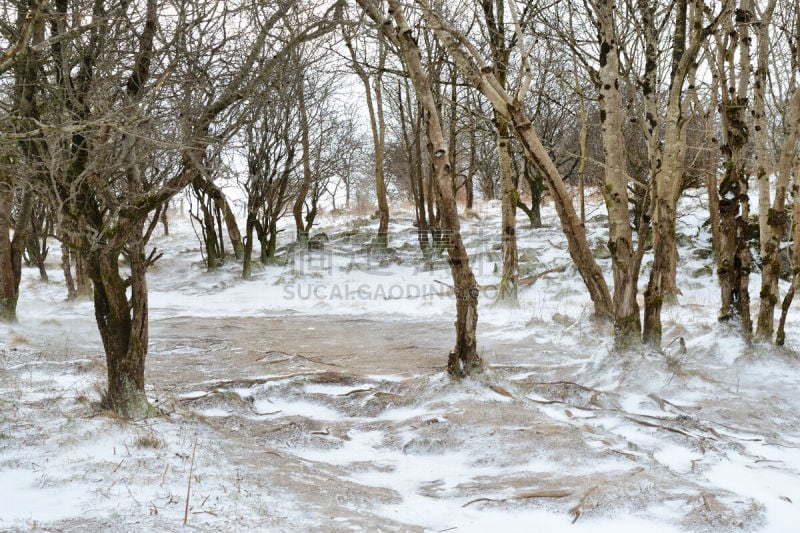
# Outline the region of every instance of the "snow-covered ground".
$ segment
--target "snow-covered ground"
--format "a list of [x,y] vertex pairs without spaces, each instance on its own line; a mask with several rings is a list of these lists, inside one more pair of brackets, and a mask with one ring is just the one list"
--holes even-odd
[[[570,260],[552,206],[544,205],[545,228],[518,230],[522,277],[554,270],[521,290],[519,307],[493,305],[493,291],[481,292],[478,344],[490,370],[481,379],[452,382],[443,371],[453,340],[453,307],[448,268],[441,257],[426,266],[419,258],[411,213],[395,205],[389,256],[376,256],[365,245],[377,227],[374,221],[353,216],[324,217],[318,229],[330,238],[322,250],[300,255],[283,250],[284,264],[255,269],[252,281],[240,280],[240,266],[232,261],[213,274],[205,272],[193,230],[186,219],[174,213],[170,236],[155,236],[152,243],[166,253],[149,274],[151,343],[147,375],[149,394],[164,415],[147,420],[123,421],[95,407],[104,383],[104,361],[90,301],[67,302],[55,256],[45,284],[34,269],[25,270],[17,325],[0,327],[0,530],[146,531],[191,528],[199,530],[463,531],[795,531],[800,523],[800,360],[800,321],[793,312],[788,320],[786,349],[745,342],[716,319],[719,297],[700,198],[686,197],[680,208],[679,304],[664,307],[664,353],[642,350],[620,355],[611,350],[609,326],[592,321],[589,299]],[[487,203],[463,220],[463,233],[480,285],[498,282],[499,203]],[[591,245],[604,257],[603,202],[594,201],[587,218]],[[757,306],[758,276],[753,275],[751,292]],[[610,259],[599,260],[610,277]]]

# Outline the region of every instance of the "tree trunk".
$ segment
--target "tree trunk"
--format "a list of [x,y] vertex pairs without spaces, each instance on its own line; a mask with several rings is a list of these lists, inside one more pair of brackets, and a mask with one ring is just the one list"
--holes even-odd
[[705,170],[706,176],[706,186],[708,198],[708,205],[710,226],[712,241],[712,248],[715,254],[719,254],[720,244],[720,226],[719,219],[720,215],[717,177],[719,154],[719,143],[716,137],[715,114],[718,106],[719,84],[719,76],[714,72],[710,89],[710,98],[704,122],[706,145],[708,152],[708,159]]
[[[376,109],[376,128],[373,132],[375,151],[376,193],[378,203],[379,219],[379,225],[377,235],[377,244],[379,248],[384,249],[388,246],[388,240],[389,208],[384,174],[385,126],[383,109],[382,82],[382,78],[379,74],[374,81],[374,86]],[[385,53],[381,50],[381,70]],[[383,44],[381,40],[381,48],[383,48]]]
[[[798,285],[800,282],[800,245],[796,244],[800,242],[800,225],[796,222],[792,226],[792,235],[794,244],[792,257],[794,274],[792,280],[791,285],[782,303],[781,314],[775,340],[777,346],[783,346],[785,342],[785,324],[792,301]],[[792,155],[793,165],[793,172],[794,178],[792,184],[792,217],[793,221],[800,221],[800,167],[796,158]]]
[[214,215],[215,207],[212,202],[207,202],[207,198],[202,190],[195,188],[194,191],[198,201],[198,212],[197,216],[193,216],[201,226],[202,238],[202,245],[204,246],[206,255],[205,259],[208,272],[216,270],[223,260],[222,251],[219,245],[219,241],[222,237],[218,237],[216,226],[216,219]]
[[298,102],[300,114],[301,139],[302,151],[303,179],[292,209],[296,229],[297,241],[304,245],[307,243],[309,235],[305,228],[305,224],[303,218],[303,210],[311,185],[312,178],[310,154],[309,127],[305,96],[304,95],[304,81],[301,75],[298,90]]
[[381,30],[398,43],[414,86],[417,97],[424,111],[428,138],[428,146],[439,198],[441,218],[446,233],[444,237],[448,252],[456,299],[456,344],[448,359],[448,373],[455,377],[469,376],[483,370],[483,363],[477,352],[476,330],[478,317],[477,309],[479,292],[461,236],[456,201],[453,192],[453,170],[450,165],[438,110],[432,93],[428,76],[422,64],[419,49],[397,0],[389,0],[390,11],[397,25],[384,24],[380,10],[366,0],[358,0],[360,4],[376,22],[381,23]]
[[108,382],[108,388],[104,401],[106,407],[123,416],[130,418],[142,418],[152,414],[153,408],[149,405],[144,389],[144,371],[148,345],[148,305],[146,275],[146,260],[142,236],[128,242],[131,273],[130,281],[131,297],[129,302],[126,294],[128,283],[121,277],[118,259],[120,250],[106,249],[92,251],[88,258],[90,274],[95,286],[94,297],[96,319],[106,353]]
[[[542,228],[541,207],[542,194],[544,190],[544,184],[540,175],[535,171],[527,158],[524,158],[522,162],[523,168],[523,175],[529,189],[531,196],[531,207],[526,206],[521,200],[516,205],[524,211],[528,217],[531,228]],[[580,204],[583,205],[583,200]]]
[[30,223],[33,198],[31,191],[26,191],[23,195],[16,223],[13,227],[14,237],[10,238],[10,232],[12,228],[11,215],[14,202],[14,187],[10,179],[0,169],[0,322],[16,322],[17,318],[16,314],[22,270],[22,257]]
[[[764,340],[771,338],[774,325],[774,310],[778,300],[778,281],[782,268],[778,257],[782,237],[789,221],[786,212],[786,198],[795,155],[795,147],[800,136],[800,89],[795,87],[789,100],[784,137],[781,149],[777,182],[773,204],[767,207],[766,213],[760,213],[759,218],[766,220],[765,237],[762,233],[762,272],[759,313],[756,336]],[[794,250],[800,249],[800,240],[794,240]],[[798,218],[794,218],[795,231],[798,225]],[[800,191],[794,191],[796,196]]]
[[497,300],[515,305],[518,303],[517,287],[519,271],[516,232],[516,211],[518,196],[518,192],[514,182],[513,156],[511,152],[511,141],[509,127],[505,120],[496,116],[498,124],[495,132],[499,161],[502,190],[501,221],[501,248],[503,265]]
[[49,249],[47,245],[48,236],[52,233],[52,223],[49,216],[47,207],[41,200],[35,200],[32,206],[24,248],[24,258],[27,266],[31,266],[35,264],[39,271],[40,279],[45,282],[49,281],[45,263]]
[[385,126],[383,109],[382,78],[386,55],[386,50],[382,34],[379,34],[378,53],[378,62],[372,85],[368,72],[364,69],[359,61],[351,39],[345,34],[345,42],[351,55],[351,65],[360,79],[364,87],[374,151],[374,167],[379,219],[379,225],[375,242],[379,249],[385,249],[388,245],[388,234],[389,210],[384,172]]
[[662,155],[663,163],[657,176],[653,178],[652,189],[653,206],[652,215],[653,241],[653,264],[644,298],[645,308],[644,312],[643,341],[660,350],[662,334],[661,312],[665,298],[669,298],[670,288],[674,286],[672,271],[675,265],[674,258],[677,252],[675,228],[677,201],[683,175],[685,148],[680,139],[683,126],[683,117],[678,97],[671,100],[667,112],[665,139]]
[[[425,186],[427,182],[425,169],[428,168],[423,165],[422,136],[422,114],[418,112],[416,118],[415,126],[413,131],[414,139],[414,151],[415,157],[414,162],[416,169],[418,196],[418,207],[419,211],[418,230],[418,236],[423,257],[427,257],[431,251],[431,243],[429,237],[432,236],[432,230],[433,220],[427,216],[426,211],[428,204]],[[409,89],[407,86],[407,99],[410,108],[410,96]]]
[[[517,304],[518,261],[516,231],[516,209],[519,196],[514,175],[514,162],[511,149],[510,128],[507,118],[495,111],[494,116],[495,133],[498,156],[501,191],[501,245],[503,265],[497,300]],[[493,0],[480,3],[484,13],[484,20],[488,33],[492,62],[493,75],[501,87],[506,88],[510,54],[513,44],[509,45],[506,41],[505,4],[504,0]]]
[[[216,207],[223,216],[230,241],[234,250],[234,254],[237,260],[241,260],[243,256],[243,243],[237,221],[228,201],[222,191],[214,183],[202,176],[198,176],[192,182],[195,187],[213,200]],[[165,208],[163,221],[164,221],[165,234],[167,234],[166,215],[166,210]]]
[[62,241],[61,248],[62,255],[61,262],[62,271],[64,275],[67,289],[67,300],[70,301],[77,299],[78,294],[72,272],[71,263],[72,265],[71,256],[72,254],[69,247]]
[[[410,136],[408,125],[411,121],[411,117],[407,117],[402,88],[398,86],[398,94],[399,118],[409,170],[409,179],[415,211],[415,218],[418,240],[423,256],[429,253],[429,244],[425,212],[424,189],[421,167],[419,160],[418,138],[413,122]],[[411,134],[415,138],[412,142]],[[408,92],[408,86],[405,91]]]
[[595,316],[610,318],[614,316],[611,295],[600,269],[592,255],[584,228],[572,205],[572,198],[557,169],[539,140],[522,108],[513,104],[508,107],[517,137],[522,141],[526,156],[534,167],[543,177],[553,198],[555,208],[567,240],[570,255],[586,286],[594,306]]
[[[776,0],[771,0],[762,14],[762,18],[753,26],[758,42],[757,68],[754,77],[754,103],[753,116],[756,150],[756,175],[758,180],[759,198],[760,249],[762,262],[761,285],[756,337],[765,340],[771,340],[774,330],[774,314],[779,295],[778,280],[782,269],[778,256],[781,241],[787,222],[785,201],[790,180],[791,159],[797,140],[797,123],[799,114],[800,100],[792,75],[791,80],[792,91],[786,114],[781,158],[774,200],[771,206],[769,176],[772,165],[769,154],[766,114],[765,94],[769,67],[769,27]],[[789,157],[784,163],[784,155]]]
[[10,233],[12,228],[11,217],[14,193],[9,180],[3,179],[0,183],[0,322],[15,322],[19,285],[16,274],[15,263],[22,259],[14,255]]
[[[252,213],[248,213],[247,221],[246,222],[243,255],[243,260],[242,279],[249,280],[252,276],[252,257],[255,222],[255,215]],[[250,209],[250,205],[248,203],[248,209]]]
[[469,134],[469,162],[464,184],[465,188],[465,208],[469,210],[473,209],[474,197],[474,177],[476,170],[476,138],[475,131],[477,126],[475,120],[474,113],[470,113]]
[[605,162],[605,186],[603,190],[609,221],[609,237],[608,248],[611,253],[614,284],[614,294],[613,298],[615,342],[619,348],[625,348],[640,341],[641,322],[637,300],[638,265],[635,260],[628,206],[628,184],[624,146],[624,118],[619,88],[619,62],[612,0],[597,4],[597,16],[600,38],[599,104]]
[[587,143],[588,137],[588,116],[583,92],[580,87],[580,83],[576,53],[573,50],[572,57],[572,62],[576,93],[577,93],[579,106],[578,111],[578,116],[581,125],[579,134],[580,160],[578,170],[578,185],[580,221],[585,226],[586,219],[585,214],[585,175],[586,163],[588,155],[588,147]]
[[[750,303],[748,285],[750,269],[750,258],[746,235],[749,212],[748,179],[745,154],[749,133],[746,117],[750,71],[749,34],[749,25],[753,16],[751,0],[742,0],[736,12],[736,31],[728,31],[731,38],[728,48],[722,51],[725,60],[720,63],[733,65],[733,60],[737,47],[741,68],[735,93],[730,95],[727,90],[722,90],[722,126],[723,138],[722,151],[725,158],[725,172],[719,185],[720,211],[720,251],[718,257],[718,272],[721,294],[720,322],[736,318],[740,320],[743,334],[748,337],[753,333],[749,307]],[[737,80],[732,69],[722,81],[721,86],[734,88]]]
[[75,258],[75,277],[77,293],[78,297],[93,297],[93,287],[89,275],[87,262],[81,253],[72,249],[71,253]]
[[[695,60],[710,28],[702,26],[703,11],[696,2],[692,9],[691,20],[687,25],[687,1],[681,0],[676,3],[676,23],[673,40],[673,58],[664,124],[664,141],[662,150],[657,147],[658,124],[656,112],[654,87],[650,86],[655,81],[655,64],[648,70],[647,113],[649,149],[651,170],[651,193],[653,240],[653,264],[644,297],[645,303],[643,333],[643,341],[660,350],[662,333],[661,312],[664,301],[675,297],[678,293],[676,282],[677,251],[675,228],[677,217],[677,204],[682,187],[685,168],[686,141],[683,87],[686,79],[695,68]],[[649,54],[655,49],[651,27],[648,43]],[[688,47],[686,43],[686,28],[691,28],[692,32]],[[640,244],[646,236],[640,231]]]
[[[164,236],[169,236],[169,228],[168,213],[167,213],[169,205],[167,204],[164,208],[161,213],[161,220],[163,231]],[[234,250],[236,250],[236,246],[234,243]]]

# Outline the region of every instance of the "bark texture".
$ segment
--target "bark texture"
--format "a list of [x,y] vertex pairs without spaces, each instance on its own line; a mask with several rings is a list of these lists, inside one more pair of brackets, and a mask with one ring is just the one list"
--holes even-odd
[[605,162],[605,186],[603,190],[609,221],[609,235],[608,248],[611,254],[614,285],[613,303],[614,309],[615,339],[618,347],[623,348],[640,341],[641,321],[637,299],[638,265],[633,245],[628,203],[628,184],[623,126],[625,119],[620,95],[619,72],[619,56],[616,37],[613,0],[608,0],[596,6],[600,37],[599,104]]
[[[721,150],[725,160],[725,170],[719,185],[720,229],[720,246],[717,269],[721,293],[720,321],[740,320],[742,333],[748,338],[752,333],[752,326],[748,285],[751,266],[750,252],[747,246],[746,230],[749,215],[748,175],[746,167],[746,150],[750,131],[746,118],[750,72],[750,25],[753,19],[752,0],[741,0],[739,8],[733,11],[735,27],[730,19],[726,27],[726,34],[729,39],[725,46],[720,47],[720,64],[724,65],[722,83],[723,88],[721,101],[722,109],[722,142]],[[733,66],[737,53],[740,65],[738,80]]]
[[784,136],[774,197],[771,202],[769,175],[772,169],[769,152],[769,138],[767,132],[765,99],[769,65],[769,27],[777,0],[771,0],[753,27],[758,43],[757,66],[754,76],[753,102],[753,117],[756,159],[756,172],[759,194],[760,251],[762,260],[760,297],[756,331],[756,337],[763,340],[771,340],[774,331],[775,309],[779,296],[778,280],[782,269],[778,256],[782,237],[787,226],[786,201],[790,180],[791,162],[797,140],[797,129],[800,118],[800,98],[792,75],[792,91],[785,117]]

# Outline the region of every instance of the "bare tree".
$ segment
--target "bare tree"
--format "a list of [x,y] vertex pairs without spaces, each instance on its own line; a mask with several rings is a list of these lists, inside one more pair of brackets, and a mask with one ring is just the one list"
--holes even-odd
[[377,36],[377,56],[374,68],[366,66],[357,49],[354,37],[350,36],[347,29],[344,30],[345,43],[349,51],[351,62],[351,67],[360,79],[364,89],[374,150],[374,160],[375,188],[378,206],[379,220],[376,242],[379,248],[385,248],[388,244],[389,209],[384,172],[384,160],[386,129],[384,115],[383,80],[387,53],[385,38],[380,31]]
[[275,258],[278,230],[278,221],[285,214],[297,184],[295,173],[298,165],[296,149],[299,143],[300,130],[296,115],[296,102],[292,96],[295,85],[290,77],[302,74],[290,69],[287,74],[280,76],[264,90],[260,91],[258,102],[251,109],[245,132],[245,147],[248,169],[246,180],[241,184],[246,194],[246,226],[244,243],[243,278],[251,278],[254,240],[258,240],[261,247],[260,259],[263,264],[267,264]]
[[542,144],[521,102],[528,89],[531,70],[529,66],[523,64],[521,77],[515,85],[516,90],[511,94],[499,83],[489,66],[475,47],[424,0],[416,0],[426,21],[447,50],[466,79],[489,100],[495,110],[512,125],[514,132],[524,149],[524,153],[544,179],[554,200],[556,209],[568,242],[570,254],[588,290],[598,316],[613,317],[613,308],[610,292],[600,269],[592,255],[583,226],[575,211],[570,194],[558,169]]
[[[314,14],[314,9],[292,1],[273,6],[229,6],[218,3],[186,2],[176,6],[161,5],[155,0],[139,2],[95,0],[91,2],[59,0],[54,3],[48,39],[53,43],[43,61],[43,78],[37,79],[36,89],[45,91],[52,104],[38,122],[18,121],[18,129],[25,140],[35,140],[48,150],[47,157],[27,157],[29,164],[47,161],[47,173],[32,173],[58,205],[61,232],[85,261],[94,286],[95,316],[106,353],[108,376],[107,406],[124,416],[141,416],[151,412],[144,391],[144,367],[148,344],[148,310],[146,270],[159,255],[146,252],[146,244],[168,200],[199,176],[208,176],[206,155],[214,143],[229,136],[237,120],[218,121],[233,116],[256,79],[266,77],[296,44],[328,32],[335,26],[332,19]],[[288,13],[302,13],[303,28],[284,39],[273,39],[284,28]],[[128,260],[127,267],[119,261],[123,253]],[[74,29],[86,27],[84,38]]]
[[384,34],[398,46],[412,81],[418,101],[424,111],[429,152],[433,169],[444,230],[443,236],[448,252],[456,299],[456,344],[448,359],[448,374],[459,377],[481,372],[483,363],[477,351],[476,327],[478,318],[477,307],[479,290],[469,263],[469,259],[461,237],[456,201],[453,191],[453,172],[436,103],[433,96],[428,75],[422,64],[420,50],[400,5],[394,0],[389,0],[389,9],[394,23],[382,16],[379,5],[369,0],[358,0],[359,4]]

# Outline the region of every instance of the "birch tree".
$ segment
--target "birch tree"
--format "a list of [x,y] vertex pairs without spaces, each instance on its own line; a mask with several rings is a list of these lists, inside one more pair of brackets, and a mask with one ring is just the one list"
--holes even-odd
[[603,191],[609,219],[609,236],[608,247],[612,257],[612,270],[614,282],[613,298],[615,333],[618,345],[626,345],[640,340],[641,322],[639,307],[636,299],[639,264],[636,260],[628,204],[628,183],[625,152],[622,148],[625,144],[623,127],[625,120],[620,94],[619,49],[616,29],[615,0],[601,0],[591,3],[596,19],[600,47],[598,81],[598,98],[603,139],[605,170],[605,184]]
[[[675,4],[676,22],[672,39],[674,52],[672,57],[663,123],[664,136],[661,149],[652,143],[651,150],[652,188],[653,263],[644,299],[645,303],[643,333],[643,340],[656,348],[660,348],[662,335],[661,312],[664,301],[677,292],[675,277],[677,251],[675,228],[677,216],[677,203],[682,189],[685,166],[687,109],[691,96],[685,92],[685,82],[696,65],[696,58],[703,45],[716,26],[719,15],[704,25],[706,11],[704,1],[694,1],[688,6],[686,1],[680,0]],[[652,115],[656,107],[648,103],[647,119],[650,136],[656,135],[659,127],[659,115]],[[654,97],[654,93],[647,93],[648,101]],[[652,42],[648,49],[653,50]]]

